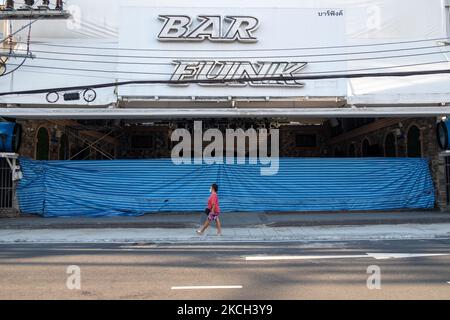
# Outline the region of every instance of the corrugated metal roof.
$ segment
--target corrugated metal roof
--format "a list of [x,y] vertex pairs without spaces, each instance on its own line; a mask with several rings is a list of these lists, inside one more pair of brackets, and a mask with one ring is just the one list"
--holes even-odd
[[206,205],[210,185],[217,182],[219,186],[219,199],[222,212],[301,211],[378,210],[434,208],[434,189],[427,159],[397,158],[281,158],[278,174],[271,176],[261,176],[262,165],[231,165],[227,164],[205,165],[174,165],[170,159],[95,161],[36,161],[21,159],[24,178],[17,187],[21,212],[37,214],[48,217],[63,216],[113,216],[124,215],[131,216],[159,212],[181,212],[202,211]]

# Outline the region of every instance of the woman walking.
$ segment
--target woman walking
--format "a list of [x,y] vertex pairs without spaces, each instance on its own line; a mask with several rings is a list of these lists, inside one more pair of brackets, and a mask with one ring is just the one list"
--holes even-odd
[[208,205],[207,209],[208,217],[204,224],[203,225],[198,231],[197,229],[197,234],[202,235],[207,228],[208,228],[212,221],[216,221],[217,233],[218,237],[222,234],[221,225],[219,217],[220,211],[219,203],[217,194],[218,190],[218,188],[217,184],[212,184],[210,190],[211,195],[210,196],[208,200]]

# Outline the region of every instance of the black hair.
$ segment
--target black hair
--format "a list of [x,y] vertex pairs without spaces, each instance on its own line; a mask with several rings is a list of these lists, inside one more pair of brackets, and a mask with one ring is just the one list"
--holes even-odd
[[214,184],[211,185],[211,188],[216,192],[218,192],[218,185],[214,183]]

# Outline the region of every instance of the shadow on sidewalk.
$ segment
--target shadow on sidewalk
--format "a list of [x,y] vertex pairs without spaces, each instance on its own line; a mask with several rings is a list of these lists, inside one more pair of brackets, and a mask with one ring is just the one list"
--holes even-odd
[[[224,228],[243,227],[251,228],[264,226],[269,227],[331,226],[346,225],[408,224],[423,224],[450,223],[450,214],[432,210],[420,211],[403,211],[341,212],[281,212],[259,213],[238,212],[234,213],[221,213],[221,220]],[[91,218],[85,217],[63,218],[44,218],[32,215],[23,215],[17,218],[6,218],[0,219],[0,229],[60,229],[133,228],[197,228],[204,220],[206,216],[202,213],[160,213],[134,217],[103,217]]]

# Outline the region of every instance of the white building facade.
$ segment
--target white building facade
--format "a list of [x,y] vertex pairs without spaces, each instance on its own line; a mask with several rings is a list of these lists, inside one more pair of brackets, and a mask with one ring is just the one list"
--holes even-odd
[[[126,81],[169,80],[234,79],[283,76],[308,77],[320,77],[313,80],[299,80],[295,83],[259,83],[173,86],[165,84],[151,85],[130,85],[98,89],[95,101],[87,101],[48,103],[46,94],[7,96],[0,97],[1,104],[25,104],[32,106],[76,105],[160,108],[173,104],[182,108],[199,106],[185,102],[220,102],[204,105],[209,108],[228,109],[232,102],[235,108],[259,107],[258,101],[272,109],[286,105],[295,108],[286,111],[302,113],[301,109],[308,106],[339,107],[344,105],[389,107],[407,105],[438,106],[449,101],[448,85],[450,77],[447,73],[424,76],[338,79],[319,79],[325,75],[419,72],[448,69],[448,50],[446,43],[448,24],[448,8],[444,0],[384,1],[357,0],[333,1],[249,1],[244,6],[238,1],[197,1],[187,6],[185,1],[162,1],[149,3],[145,1],[93,1],[74,0],[67,3],[66,8],[73,14],[70,20],[37,22],[31,29],[31,51],[35,58],[29,60],[14,73],[0,79],[1,92],[91,85]],[[16,37],[18,50],[26,50],[27,29]],[[20,58],[10,58],[6,69],[12,69],[21,62]]]
[[[13,73],[0,77],[0,117],[19,121],[25,127],[21,154],[38,159],[68,159],[82,155],[84,159],[166,157],[170,154],[170,133],[173,128],[196,119],[211,120],[211,126],[221,126],[223,122],[248,125],[265,123],[281,126],[281,156],[294,157],[364,156],[429,157],[437,193],[436,207],[446,209],[449,205],[447,168],[448,160],[439,150],[435,137],[435,124],[450,113],[450,77],[449,2],[444,0],[334,0],[304,1],[284,0],[272,1],[200,0],[195,2],[174,0],[156,1],[69,0],[64,8],[73,14],[69,20],[40,21],[32,25],[30,49],[33,59],[28,59]],[[28,29],[15,36],[14,52],[27,52]],[[6,72],[22,64],[22,58],[8,58]],[[132,138],[152,135],[147,148]],[[18,28],[26,22],[16,20],[13,27]],[[109,134],[108,128],[119,128],[119,132]],[[8,35],[8,23],[2,33]],[[38,89],[40,93],[24,92]],[[5,51],[12,49],[3,43]]]

